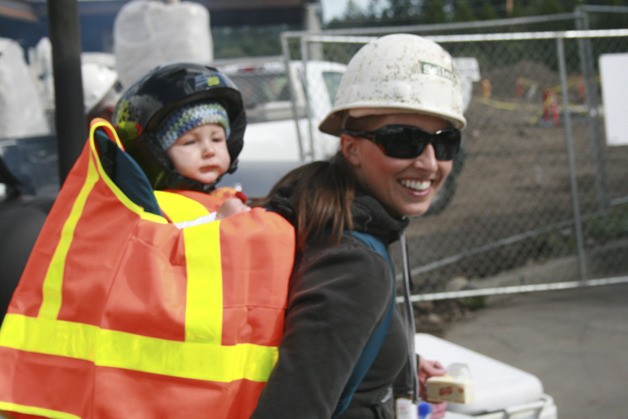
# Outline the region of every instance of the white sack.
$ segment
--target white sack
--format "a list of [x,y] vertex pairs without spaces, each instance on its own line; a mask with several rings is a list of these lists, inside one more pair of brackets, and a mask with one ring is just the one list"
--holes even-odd
[[0,138],[17,138],[41,135],[49,133],[49,128],[38,92],[25,59],[22,47],[12,39],[0,38]]
[[209,11],[199,3],[179,2],[168,4],[158,1],[134,0],[121,8],[114,22],[114,51],[119,79],[124,88],[129,87],[132,83],[151,70],[160,65],[181,61],[209,64],[213,59],[213,47],[210,30]]

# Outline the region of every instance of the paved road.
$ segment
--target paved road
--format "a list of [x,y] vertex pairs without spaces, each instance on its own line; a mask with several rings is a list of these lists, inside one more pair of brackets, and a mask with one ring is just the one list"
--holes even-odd
[[628,283],[568,290],[539,292],[522,295],[494,297],[489,300],[488,307],[479,311],[470,319],[453,324],[445,333],[444,337],[448,340],[536,375],[542,381],[546,393],[553,397],[558,409],[558,417],[562,419],[586,419],[595,418],[628,419]]

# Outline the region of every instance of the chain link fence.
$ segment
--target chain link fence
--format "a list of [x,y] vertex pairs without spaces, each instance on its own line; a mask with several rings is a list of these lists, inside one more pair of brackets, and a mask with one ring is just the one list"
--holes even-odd
[[[456,58],[460,72],[465,77],[469,103],[466,113],[468,125],[463,132],[464,153],[448,186],[450,193],[446,205],[437,213],[413,219],[407,233],[414,301],[604,284],[628,281],[628,145],[607,146],[600,84],[599,59],[603,54],[628,53],[628,29],[611,30],[445,35],[425,35],[437,41]],[[323,34],[287,33],[282,36],[285,62],[301,60],[307,70],[307,63],[316,60],[346,63],[361,46],[373,38],[362,31],[357,36],[345,33]],[[319,92],[308,90],[309,106],[315,106]],[[393,28],[390,32],[420,32],[419,28]],[[400,264],[399,249],[392,248],[396,263]],[[375,35],[387,33],[381,27]]]

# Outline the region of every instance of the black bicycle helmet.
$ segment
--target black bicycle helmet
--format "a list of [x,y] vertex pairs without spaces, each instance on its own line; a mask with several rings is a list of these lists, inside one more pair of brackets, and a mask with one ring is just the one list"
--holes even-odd
[[214,190],[215,184],[209,185],[184,177],[174,170],[172,163],[159,143],[156,134],[160,127],[172,114],[183,106],[201,101],[210,101],[219,103],[226,111],[229,119],[230,133],[227,139],[227,146],[231,161],[228,173],[233,173],[237,169],[238,157],[243,146],[243,139],[246,123],[246,117],[241,96],[238,88],[227,76],[215,68],[199,64],[189,63],[177,63],[158,67],[128,88],[117,103],[112,120],[120,139],[126,150],[141,165],[155,189],[188,189],[206,191]]

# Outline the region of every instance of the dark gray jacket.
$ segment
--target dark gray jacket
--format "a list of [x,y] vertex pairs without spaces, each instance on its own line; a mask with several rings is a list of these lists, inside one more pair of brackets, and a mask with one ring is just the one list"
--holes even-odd
[[[339,245],[330,246],[326,239],[311,240],[300,257],[292,279],[287,311],[285,335],[279,349],[279,359],[261,396],[253,418],[276,418],[320,419],[331,418],[347,381],[365,344],[385,315],[392,295],[392,274],[386,259],[348,234]],[[405,333],[399,315],[395,314],[380,352],[357,391],[343,418],[394,418],[392,384],[401,376],[408,357]],[[352,208],[355,229],[374,235],[387,245],[396,240],[407,225],[407,221],[395,219],[388,214],[375,199],[367,195],[358,195]]]

